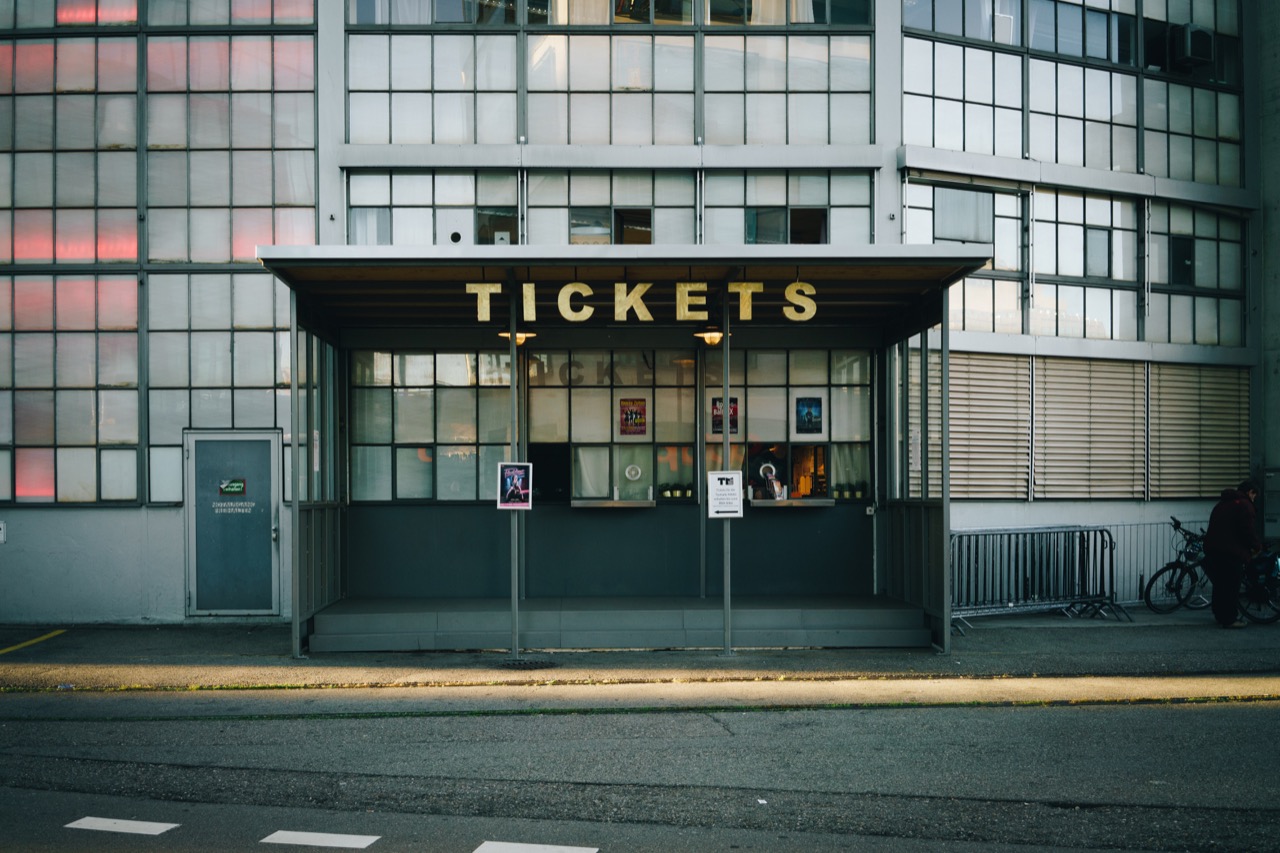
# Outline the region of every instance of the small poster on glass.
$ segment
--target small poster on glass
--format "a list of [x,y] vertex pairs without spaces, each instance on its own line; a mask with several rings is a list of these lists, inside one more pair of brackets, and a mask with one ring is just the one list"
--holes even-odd
[[527,510],[532,508],[532,463],[504,462],[498,464],[498,494],[497,505],[499,509]]
[[[724,434],[724,397],[712,397],[711,404],[712,434]],[[738,434],[738,401],[736,397],[729,397],[729,434],[734,435]]]
[[625,398],[619,400],[619,435],[624,436],[643,436],[647,434],[647,400],[643,398]]
[[818,397],[796,397],[796,408],[795,433],[816,435],[823,433],[822,416],[822,399]]

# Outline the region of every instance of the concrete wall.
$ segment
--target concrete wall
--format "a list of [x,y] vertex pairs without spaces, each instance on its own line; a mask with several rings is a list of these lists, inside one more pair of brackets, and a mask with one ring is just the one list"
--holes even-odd
[[[0,623],[14,624],[97,623],[136,624],[183,622],[186,618],[187,575],[184,512],[183,507],[61,508],[0,507],[0,520],[6,525],[6,542],[0,546]],[[255,617],[253,621],[282,619],[291,615],[290,519],[287,506],[281,512],[280,617]],[[208,616],[195,621],[213,621]]]
[[7,507],[0,510],[0,519],[7,523],[7,542],[0,546],[0,621],[11,623],[52,623],[64,621],[73,613],[75,622],[147,623],[183,621],[185,610],[186,570],[183,510],[177,507],[65,509]]

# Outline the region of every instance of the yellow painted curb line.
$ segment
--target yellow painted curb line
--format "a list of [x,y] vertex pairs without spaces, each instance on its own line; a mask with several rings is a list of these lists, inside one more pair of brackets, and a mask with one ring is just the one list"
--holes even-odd
[[49,639],[64,633],[66,629],[59,629],[42,636],[0,650],[1,655],[38,643]]

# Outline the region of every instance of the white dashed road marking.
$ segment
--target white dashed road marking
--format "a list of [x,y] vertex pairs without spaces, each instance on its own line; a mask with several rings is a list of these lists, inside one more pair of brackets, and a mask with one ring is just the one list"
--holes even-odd
[[363,849],[377,841],[382,836],[347,835],[339,834],[289,831],[278,831],[263,839],[259,843],[288,844],[338,848]]
[[486,841],[472,853],[598,853],[599,848],[578,847],[501,842],[495,841]]
[[93,817],[85,817],[64,826],[69,828],[148,835],[159,835],[171,829],[176,828],[179,824],[138,821]]

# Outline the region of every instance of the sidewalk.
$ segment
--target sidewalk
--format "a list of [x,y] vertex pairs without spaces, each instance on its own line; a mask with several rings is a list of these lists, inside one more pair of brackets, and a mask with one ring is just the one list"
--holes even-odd
[[1206,611],[1156,615],[1139,605],[1130,608],[1133,622],[1104,618],[1070,618],[1057,613],[974,618],[964,635],[955,634],[950,655],[927,649],[738,649],[729,657],[721,649],[664,651],[525,651],[514,661],[507,652],[329,653],[293,659],[288,625],[138,626],[0,626],[0,691],[90,691],[324,687],[328,688],[658,684],[771,682],[934,681],[941,679],[1037,679],[1202,676],[1245,676],[1275,685],[1266,694],[1280,696],[1280,625],[1220,630]]

